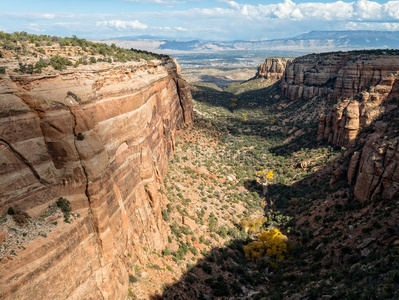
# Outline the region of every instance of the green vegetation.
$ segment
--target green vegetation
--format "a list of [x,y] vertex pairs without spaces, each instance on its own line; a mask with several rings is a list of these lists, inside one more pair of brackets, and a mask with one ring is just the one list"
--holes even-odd
[[72,209],[70,206],[70,201],[62,197],[61,197],[56,201],[56,205],[60,208],[63,213],[64,217],[64,222],[69,223],[70,223],[70,217]]
[[[365,299],[371,295],[373,299],[397,299],[399,287],[396,282],[399,256],[397,247],[374,247],[378,252],[370,254],[359,247],[359,242],[371,236],[394,236],[398,230],[391,227],[386,228],[381,222],[395,213],[385,209],[388,204],[377,198],[372,205],[357,203],[345,179],[330,185],[332,162],[345,159],[341,156],[346,149],[340,150],[316,141],[317,120],[320,109],[329,109],[329,103],[321,105],[322,98],[283,103],[278,86],[242,91],[234,88],[223,90],[211,84],[200,83],[193,92],[195,109],[199,112],[194,127],[187,128],[176,140],[176,151],[165,179],[165,188],[170,207],[163,210],[163,218],[171,227],[174,243],[179,243],[179,262],[192,260],[196,257],[181,244],[186,240],[196,238],[197,243],[192,242],[202,254],[196,264],[187,271],[180,282],[163,290],[163,297],[169,299],[176,297],[197,298],[190,291],[195,289],[204,294],[203,298],[212,297],[242,297],[249,288],[257,292],[252,297],[256,299],[284,299],[296,294],[307,299],[320,299],[327,294],[333,299]],[[182,217],[194,220],[198,227],[186,236],[178,222]],[[384,138],[388,141],[397,134],[397,126],[390,122]],[[387,117],[399,123],[396,110]],[[263,195],[265,184],[268,192]]]
[[[0,31],[0,47],[3,49],[0,52],[0,58],[7,57],[13,57],[19,60],[25,57],[30,57],[39,58],[38,63],[29,63],[19,62],[19,67],[15,71],[25,74],[41,73],[43,68],[51,66],[56,70],[63,70],[69,67],[90,64],[94,64],[98,62],[106,62],[108,63],[117,62],[138,61],[142,59],[146,60],[161,59],[168,56],[153,53],[146,51],[131,49],[130,50],[117,47],[113,44],[110,46],[104,43],[98,43],[90,42],[84,39],[80,39],[75,36],[62,38],[54,36],[29,34],[25,32],[4,33]],[[0,73],[4,75],[5,70],[1,69]]]

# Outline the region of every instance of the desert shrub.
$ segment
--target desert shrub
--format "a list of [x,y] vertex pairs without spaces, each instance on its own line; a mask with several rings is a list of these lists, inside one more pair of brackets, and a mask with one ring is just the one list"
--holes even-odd
[[209,216],[209,226],[208,224],[209,228],[209,231],[213,232],[216,231],[218,220],[212,212]]
[[60,208],[63,213],[64,217],[64,222],[69,223],[70,223],[70,214],[72,210],[70,206],[70,201],[64,198],[60,197],[56,202],[56,205]]
[[212,274],[212,266],[206,263],[205,263],[201,265],[201,268],[204,272],[208,274]]
[[129,281],[130,283],[134,283],[138,282],[138,280],[134,275],[130,274],[129,275]]
[[72,62],[68,59],[64,57],[62,57],[58,55],[56,55],[50,59],[50,63],[52,67],[56,70],[62,70],[66,69],[67,66],[72,66]]
[[79,132],[77,136],[77,140],[81,141],[85,139],[85,137],[83,133],[81,132]]

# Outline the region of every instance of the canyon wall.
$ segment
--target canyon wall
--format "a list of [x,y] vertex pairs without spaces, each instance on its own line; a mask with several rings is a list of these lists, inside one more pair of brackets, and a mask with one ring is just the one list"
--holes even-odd
[[281,85],[282,94],[290,100],[305,99],[324,95],[329,101],[333,102],[354,96],[378,84],[387,76],[393,72],[398,71],[399,59],[398,55],[377,55],[359,52],[336,52],[338,53],[313,54],[300,57],[287,64],[286,70],[282,78]]
[[[50,232],[28,242],[23,241],[28,237],[19,233],[19,229],[7,223],[0,228],[0,235],[4,243],[9,239],[15,239],[18,246],[10,252],[3,247],[0,265],[0,299],[80,299],[125,299],[128,293],[128,278],[127,265],[135,260],[145,261],[147,250],[162,250],[168,238],[162,220],[161,205],[165,199],[160,189],[167,167],[167,162],[174,150],[174,137],[177,129],[191,123],[193,118],[191,94],[180,74],[177,64],[169,58],[162,61],[97,64],[33,75],[0,75],[0,214],[4,214],[11,207],[28,214],[32,220],[40,220],[52,227]],[[69,224],[58,215],[48,215],[48,207],[54,204],[60,196],[71,202],[72,216]]]
[[[329,102],[334,105],[332,110],[320,116],[317,136],[317,140],[325,140],[333,145],[350,148],[346,153],[350,161],[349,165],[341,164],[335,171],[330,183],[333,184],[341,180],[347,180],[353,188],[354,198],[362,202],[379,197],[392,200],[399,198],[399,165],[398,130],[394,120],[399,104],[399,55],[382,54],[376,55],[364,52],[348,52],[303,56],[288,64],[281,82],[281,91],[289,100],[308,99],[318,96],[323,97]],[[359,135],[362,129],[366,131]]]
[[[324,114],[319,117],[319,125],[317,135],[318,140],[326,139],[330,143],[337,146],[348,147],[353,145],[360,129],[368,127],[377,118],[384,114],[387,108],[385,104],[390,103],[389,109],[393,105],[392,100],[398,98],[399,89],[398,88],[398,76],[391,74],[382,79],[380,83],[359,94],[354,98],[346,99],[335,104],[331,112]],[[399,70],[399,63],[397,67]]]
[[[397,126],[398,122],[399,94],[399,75],[390,75],[382,80],[376,87],[372,87],[369,92],[363,92],[357,100],[346,100],[339,103],[329,114],[320,116],[318,131],[318,140],[326,139],[331,143],[338,146],[351,147],[345,154],[351,158],[348,166],[341,165],[335,172],[338,178],[333,178],[331,182],[335,182],[339,179],[347,180],[349,185],[353,185],[354,198],[362,202],[378,198],[392,200],[399,198],[399,130]],[[345,170],[345,172],[338,171]]]
[[283,76],[287,63],[291,62],[291,59],[287,58],[267,58],[264,63],[258,66],[258,69],[255,78],[262,78],[269,79],[273,80],[273,82],[280,80]]

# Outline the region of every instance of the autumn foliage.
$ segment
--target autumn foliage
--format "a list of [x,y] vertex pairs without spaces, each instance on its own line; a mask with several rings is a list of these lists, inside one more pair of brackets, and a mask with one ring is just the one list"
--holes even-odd
[[259,233],[263,225],[267,220],[266,216],[262,218],[256,219],[246,218],[241,221],[240,224],[241,229],[246,230],[244,231],[250,235]]
[[263,257],[266,258],[270,265],[271,266],[276,266],[276,262],[284,260],[288,251],[287,242],[288,240],[286,236],[281,233],[278,229],[274,229],[267,231],[262,231],[258,236],[256,240],[243,247],[245,253],[246,259],[256,261]]

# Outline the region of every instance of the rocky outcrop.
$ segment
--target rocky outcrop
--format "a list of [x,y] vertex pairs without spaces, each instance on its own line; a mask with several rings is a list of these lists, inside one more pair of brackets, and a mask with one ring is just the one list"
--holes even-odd
[[359,201],[364,202],[378,197],[389,200],[398,199],[399,195],[399,144],[398,131],[393,132],[386,122],[378,121],[373,127],[374,132],[368,136],[363,147],[359,152],[355,152],[351,159],[348,171],[348,182],[353,185],[354,196]]
[[[399,131],[397,127],[398,121],[397,117],[399,102],[399,76],[391,75],[381,81],[379,85],[371,88],[369,92],[363,92],[357,100],[346,100],[338,104],[329,115],[320,117],[318,139],[326,139],[335,145],[347,147],[356,146],[356,151],[350,151],[345,155],[351,155],[347,170],[343,165],[339,165],[334,172],[333,178],[342,178],[347,177],[348,183],[353,186],[354,198],[362,202],[378,198],[389,200],[397,199],[399,195]],[[367,129],[363,134],[358,135],[361,128]],[[375,121],[378,117],[381,121]]]
[[[127,264],[129,260],[146,261],[145,249],[162,250],[168,237],[162,221],[161,206],[165,200],[159,191],[166,171],[168,158],[173,154],[175,133],[177,129],[192,122],[193,115],[190,91],[181,77],[175,62],[166,59],[162,61],[98,64],[34,75],[0,75],[0,214],[4,214],[9,207],[17,207],[34,218],[41,216],[60,196],[71,202],[72,211],[76,216],[72,223],[66,223],[60,218],[52,232],[23,246],[24,250],[15,249],[15,256],[2,258],[0,265],[0,299],[28,299],[32,298],[53,299],[125,299],[128,292],[128,279]],[[1,228],[7,232],[10,228]]]
[[398,98],[399,88],[399,83],[398,76],[391,74],[386,77],[375,87],[371,87],[368,91],[364,91],[353,99],[346,99],[337,103],[330,113],[325,115],[320,115],[317,137],[318,140],[326,140],[334,145],[339,146],[348,147],[353,145],[360,129],[368,127],[373,121],[384,113],[387,108],[385,104],[390,103],[390,106],[394,105],[390,101]]
[[286,66],[288,62],[291,62],[291,59],[287,58],[267,58],[264,63],[258,66],[258,69],[255,78],[262,78],[269,79],[273,80],[273,82],[280,80],[283,76]]
[[283,77],[281,83],[281,88],[283,95],[291,100],[302,99],[309,99],[316,96],[324,95],[330,101],[334,102],[354,96],[381,82],[383,78],[394,72],[398,71],[399,67],[399,55],[375,55],[367,53],[351,52],[338,53],[327,54],[312,54],[298,58],[288,63]]

